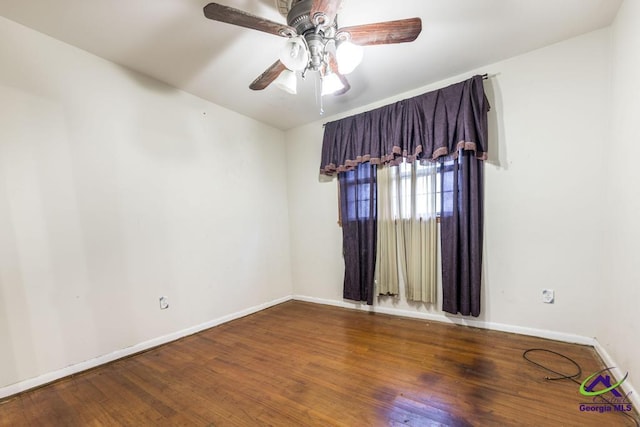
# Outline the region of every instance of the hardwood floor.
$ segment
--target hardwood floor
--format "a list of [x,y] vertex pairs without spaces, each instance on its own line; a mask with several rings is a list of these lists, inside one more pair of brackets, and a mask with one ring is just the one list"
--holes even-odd
[[[597,413],[580,411],[579,404],[586,399],[579,394],[578,385],[568,380],[548,381],[543,378],[549,373],[523,359],[522,352],[530,348],[544,348],[559,352],[575,360],[583,369],[581,380],[603,367],[593,348],[510,334],[291,301],[180,340],[19,395],[0,404],[0,424],[8,426],[177,425],[214,426],[401,426],[468,426],[635,425],[632,419],[617,412]],[[576,369],[563,359],[547,354],[537,353],[531,356],[561,372],[571,372]]]

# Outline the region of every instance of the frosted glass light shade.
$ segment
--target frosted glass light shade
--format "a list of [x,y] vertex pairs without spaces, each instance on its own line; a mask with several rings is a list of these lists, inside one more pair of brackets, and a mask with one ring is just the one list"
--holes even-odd
[[290,38],[287,40],[280,53],[280,60],[290,71],[301,71],[305,69],[309,61],[309,55],[305,41],[299,36]]
[[331,73],[324,76],[322,80],[322,87],[321,96],[332,94],[340,90],[344,89],[344,85],[340,79],[336,74]]
[[348,41],[343,41],[339,43],[336,52],[336,58],[338,65],[339,73],[345,75],[351,73],[361,62],[363,58],[363,50],[362,46],[356,45]]
[[288,70],[284,70],[275,81],[276,86],[280,89],[288,93],[293,94],[297,94],[297,79],[296,74],[292,71]]

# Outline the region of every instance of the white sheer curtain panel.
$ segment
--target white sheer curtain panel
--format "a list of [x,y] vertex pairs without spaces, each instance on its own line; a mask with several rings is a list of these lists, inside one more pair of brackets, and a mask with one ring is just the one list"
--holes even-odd
[[374,280],[379,295],[399,295],[399,273],[398,262],[399,254],[396,207],[399,182],[396,178],[398,167],[379,167],[377,178],[378,191],[377,198],[378,202],[376,270]]
[[376,280],[379,294],[390,294],[397,295],[399,287],[398,280],[401,271],[406,290],[407,300],[429,303],[435,302],[437,277],[437,176],[435,163],[420,164],[415,162],[386,167],[378,171],[378,251],[376,269]]

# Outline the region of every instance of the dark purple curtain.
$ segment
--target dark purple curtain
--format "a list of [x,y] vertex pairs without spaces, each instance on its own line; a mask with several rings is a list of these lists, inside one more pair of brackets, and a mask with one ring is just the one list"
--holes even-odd
[[486,159],[487,153],[485,121],[488,104],[484,95],[482,76],[478,75],[468,80],[373,110],[325,124],[320,173],[331,176],[337,173],[350,170],[360,163],[367,162],[374,164],[399,164],[404,157],[410,160],[433,161],[443,156],[456,156],[459,149],[473,151],[478,159]]
[[341,218],[343,235],[343,253],[345,266],[343,298],[356,301],[366,301],[369,306],[373,304],[377,225],[376,186],[376,166],[368,163],[361,163],[355,169],[339,173]]
[[[487,115],[489,105],[484,93],[482,76],[478,75],[465,81],[370,111],[325,124],[320,174],[331,175],[359,169],[360,164],[399,164],[404,157],[410,161],[442,161],[441,179],[442,187],[441,237],[443,280],[443,311],[478,316],[480,312],[483,224],[483,162],[487,157]],[[374,276],[375,249],[366,254],[372,258],[370,271],[361,270],[366,265],[358,260],[357,267],[345,274],[345,286],[349,275],[349,284]],[[362,225],[357,232],[349,231],[349,239],[370,237],[375,248],[375,229],[364,234]],[[371,294],[356,293],[350,286],[349,298],[345,287],[345,298],[371,300]],[[355,252],[365,244],[350,241],[344,244]]]
[[481,309],[481,285],[483,234],[483,171],[484,163],[476,158],[471,152],[461,150],[457,158],[441,161],[441,211],[440,215],[441,227],[441,252],[443,297],[442,306],[443,311],[454,314],[479,316]]
[[440,170],[441,176],[441,252],[443,299],[442,307],[443,311],[454,314],[471,315],[477,317],[481,311],[481,284],[483,241],[483,226],[484,162],[478,156],[478,151],[486,153],[488,136],[487,115],[489,107],[482,84],[482,79],[477,76],[464,84],[458,106],[457,125],[451,139],[466,142],[457,146],[457,152],[451,152],[442,161]]

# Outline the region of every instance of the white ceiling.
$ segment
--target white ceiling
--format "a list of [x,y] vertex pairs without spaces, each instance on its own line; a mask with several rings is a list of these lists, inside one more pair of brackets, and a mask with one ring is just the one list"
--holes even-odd
[[[215,103],[281,129],[288,129],[320,119],[314,72],[308,74],[296,95],[289,95],[272,85],[263,91],[252,91],[247,86],[276,60],[284,38],[205,19],[202,9],[208,0],[0,0],[0,15],[104,58],[150,76]],[[415,42],[403,44],[366,47],[363,63],[348,77],[352,87],[346,95],[324,97],[325,115],[332,115],[365,105],[553,43],[609,25],[613,20],[622,0],[344,0],[339,17],[340,27],[414,17],[421,17],[424,30]],[[286,22],[276,9],[276,0],[221,0],[217,2],[278,22]]]

